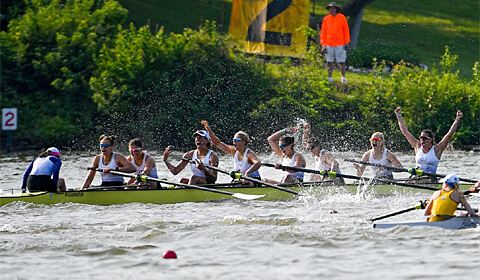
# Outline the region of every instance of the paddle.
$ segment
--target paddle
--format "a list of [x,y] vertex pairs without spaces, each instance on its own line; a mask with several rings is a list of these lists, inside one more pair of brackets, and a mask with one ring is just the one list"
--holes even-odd
[[[144,181],[142,182],[151,181],[158,182],[168,184],[182,186],[187,188],[191,188],[206,191],[218,193],[235,197],[241,199],[248,200],[252,200],[264,197],[267,195],[252,195],[240,193],[233,193],[225,191],[203,187],[195,185],[191,185],[187,184],[171,182],[164,180],[151,177],[144,175],[138,175],[127,173],[117,171],[109,170],[109,173],[120,176],[133,178],[139,181]],[[88,170],[102,171],[102,169],[95,168],[89,167]]]
[[371,222],[375,221],[390,217],[404,213],[414,210],[421,209],[425,209],[426,205],[428,204],[428,200],[424,200],[426,201],[420,201],[420,203],[412,207],[411,207],[398,211],[388,214],[370,219]]
[[[208,166],[206,164],[205,168],[206,167],[213,170],[227,174],[234,179],[243,179],[257,183],[270,187],[283,191],[291,193],[297,195],[299,195],[299,193],[295,191],[281,187],[257,179],[242,175],[240,172],[234,171],[227,171],[214,166]],[[195,163],[196,162],[192,160],[187,158],[182,158],[182,160],[187,161],[191,163]]]
[[[322,171],[310,169],[296,167],[280,165],[279,168],[285,170],[299,171],[304,172],[318,174],[324,176],[328,176],[333,178],[340,177],[357,180],[364,179],[370,180],[371,178],[362,177],[351,175],[343,174],[326,170]],[[374,178],[375,181],[387,184],[394,184],[409,187],[421,189],[431,190],[435,191],[440,189],[437,188],[406,183],[398,182],[387,180],[380,179]],[[267,166],[271,166],[275,167],[276,165],[263,163],[263,165]]]
[[[444,178],[446,175],[435,173],[426,172],[422,170],[416,168],[412,168],[408,169],[394,166],[390,166],[379,164],[361,161],[350,159],[344,159],[345,161],[357,163],[367,165],[373,166],[380,167],[386,170],[394,171],[399,172],[405,172],[409,173],[413,175],[420,176],[426,175],[431,177],[435,177]],[[466,182],[470,182],[475,183],[478,181],[470,179],[462,178],[459,177],[460,180]]]

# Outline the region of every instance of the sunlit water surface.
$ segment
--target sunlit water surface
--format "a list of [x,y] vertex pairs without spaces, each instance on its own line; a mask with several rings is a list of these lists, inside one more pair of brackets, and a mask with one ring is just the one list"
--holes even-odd
[[[363,197],[339,187],[331,187],[328,191],[316,196],[307,193],[293,200],[276,202],[229,200],[210,203],[183,203],[171,205],[136,204],[105,206],[66,204],[49,206],[15,203],[0,208],[0,279],[131,279],[450,279],[480,279],[480,229],[448,230],[432,227],[398,227],[391,229],[374,229],[367,219],[413,206],[419,200],[428,198],[432,192],[404,191],[392,191],[392,195],[379,195],[373,190]],[[463,177],[477,179],[480,171],[480,154],[448,150],[443,156],[438,173],[456,173]],[[81,186],[87,174],[86,167],[90,165],[94,154],[88,153],[64,154],[61,176],[65,178],[69,188]],[[0,158],[1,190],[19,189],[24,171],[34,155],[26,158],[18,156]],[[155,151],[151,153],[157,160],[160,177],[175,181],[190,175],[189,169],[176,176],[170,175],[161,160],[161,154]],[[337,153],[343,173],[355,174],[352,165],[342,159],[362,157],[360,153]],[[421,209],[383,220],[390,221],[423,219]],[[280,172],[262,166],[261,173],[264,178],[280,179]],[[404,167],[413,167],[413,156],[409,154],[397,154]],[[233,164],[229,156],[221,156],[221,168],[231,169]],[[163,259],[162,255],[167,249],[177,252],[178,259]],[[265,162],[277,162],[275,155],[265,154],[260,157]],[[477,208],[480,200],[475,198],[468,198],[473,207]],[[229,178],[221,173],[218,182],[228,182]],[[182,156],[179,152],[172,155],[174,164]],[[313,157],[307,155],[308,167],[313,168]],[[397,173],[395,178],[404,178],[409,175]],[[98,174],[93,184],[100,183]]]

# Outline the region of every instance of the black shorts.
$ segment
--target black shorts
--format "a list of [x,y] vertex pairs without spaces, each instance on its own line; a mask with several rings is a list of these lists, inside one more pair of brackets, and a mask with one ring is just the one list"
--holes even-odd
[[28,179],[27,180],[27,187],[30,192],[39,191],[56,192],[58,187],[54,186],[53,180],[50,176],[46,175],[29,175]]

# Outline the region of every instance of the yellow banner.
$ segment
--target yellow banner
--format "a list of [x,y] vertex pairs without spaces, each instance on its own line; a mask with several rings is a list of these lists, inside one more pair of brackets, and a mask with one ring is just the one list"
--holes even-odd
[[229,33],[239,41],[246,52],[270,55],[300,57],[304,55],[306,51],[307,36],[302,31],[296,30],[302,26],[308,26],[309,22],[309,0],[234,0],[230,25]]

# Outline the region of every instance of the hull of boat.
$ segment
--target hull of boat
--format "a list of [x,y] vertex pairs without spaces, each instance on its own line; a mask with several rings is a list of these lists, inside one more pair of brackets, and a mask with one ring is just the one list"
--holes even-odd
[[[22,202],[38,204],[77,203],[99,205],[107,205],[133,203],[172,204],[186,202],[200,202],[215,201],[225,199],[234,199],[232,196],[206,191],[182,188],[183,189],[134,190],[126,190],[120,189],[69,191],[61,193],[52,193],[42,192],[5,194],[0,196],[0,206],[15,202]],[[268,195],[259,200],[283,200],[295,197],[293,194],[269,188],[234,187],[236,188],[214,188],[216,189],[235,193],[239,193],[255,195]],[[297,189],[294,187],[289,189]]]
[[411,227],[416,226],[429,226],[440,227],[446,229],[454,229],[475,228],[480,226],[480,217],[455,217],[445,221],[436,222],[432,222],[422,221],[423,222],[416,221],[396,223],[376,223],[372,226],[375,228],[390,228],[398,226],[407,226]]

